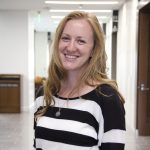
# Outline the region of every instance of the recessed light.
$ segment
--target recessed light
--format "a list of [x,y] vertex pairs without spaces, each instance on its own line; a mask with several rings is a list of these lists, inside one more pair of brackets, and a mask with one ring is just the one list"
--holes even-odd
[[120,3],[117,1],[45,1],[46,4],[75,4],[82,5],[80,4],[89,5],[87,4],[93,5],[91,4],[96,5],[98,4],[103,5],[111,5]]

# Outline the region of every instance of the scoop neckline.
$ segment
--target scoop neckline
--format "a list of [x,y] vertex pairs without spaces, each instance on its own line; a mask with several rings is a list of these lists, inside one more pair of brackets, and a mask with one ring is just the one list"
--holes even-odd
[[96,86],[95,88],[88,92],[80,96],[79,96],[68,98],[60,96],[57,94],[56,93],[55,97],[60,99],[61,100],[74,100],[79,99],[88,95],[89,94],[90,94],[96,90],[99,86],[100,85]]

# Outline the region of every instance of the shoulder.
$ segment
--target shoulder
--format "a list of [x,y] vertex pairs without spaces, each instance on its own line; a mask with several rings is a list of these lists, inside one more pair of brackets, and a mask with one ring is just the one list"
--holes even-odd
[[111,87],[110,85],[106,84],[100,84],[102,85],[98,85],[95,89],[88,93],[83,96],[84,99],[86,99],[94,101],[97,103],[102,103],[103,100],[110,99],[113,97],[118,95],[116,90]]
[[117,94],[117,92],[113,87],[108,84],[101,84],[103,85],[99,85],[97,89],[100,93],[108,96],[111,95]]
[[40,96],[36,98],[34,104],[34,112],[36,112],[41,108],[44,106],[45,106],[44,101],[44,96]]
[[82,98],[96,102],[101,108],[102,110],[106,110],[106,111],[110,109],[117,109],[123,111],[124,111],[123,104],[121,100],[121,98],[117,90],[112,87],[111,85],[107,84],[102,84],[98,86],[97,87],[97,88],[91,92],[83,96],[85,97]]
[[103,93],[101,94],[100,94],[102,99],[101,103],[101,107],[103,115],[105,121],[105,125],[104,130],[107,131],[112,129],[125,129],[125,111],[124,106],[117,91],[112,86],[108,85],[101,85],[99,88],[100,93]]
[[103,100],[112,100],[109,102],[114,101],[114,102],[119,101],[121,103],[122,103],[121,100],[121,98],[118,91],[116,91],[118,90],[112,87],[112,86],[107,84],[103,84],[103,85],[98,86],[97,90],[100,95],[101,96]]
[[107,84],[102,84],[104,85],[100,85],[98,88],[98,92],[100,93],[102,99],[101,106],[104,112],[108,113],[112,113],[113,112],[117,115],[118,113],[124,115],[125,113],[124,107],[120,97],[119,94],[116,89],[115,89],[111,86]]

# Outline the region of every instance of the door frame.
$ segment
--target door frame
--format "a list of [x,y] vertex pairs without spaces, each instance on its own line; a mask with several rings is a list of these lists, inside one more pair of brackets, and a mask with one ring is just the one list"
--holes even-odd
[[[149,40],[150,38],[150,3],[148,4],[139,10],[139,18],[138,37],[138,63],[137,82],[137,122],[136,126],[138,130],[139,135],[141,135],[145,136],[150,135],[150,121],[149,123],[146,119],[147,114],[146,109],[147,111],[147,105],[146,105],[148,94],[146,93],[150,92],[147,88],[148,70],[147,71],[148,65],[149,64],[147,63],[143,63],[147,60],[148,63],[148,60],[148,51],[150,48]],[[145,87],[142,87],[142,85],[145,85]],[[141,89],[143,88],[144,90]]]

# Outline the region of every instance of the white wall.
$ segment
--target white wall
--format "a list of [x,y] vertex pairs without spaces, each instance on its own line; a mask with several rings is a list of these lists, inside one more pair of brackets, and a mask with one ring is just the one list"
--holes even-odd
[[110,79],[111,77],[111,65],[112,67],[111,63],[112,59],[111,61],[112,49],[112,19],[110,19],[106,26],[106,34],[105,41],[106,39],[105,45],[107,56],[108,57],[107,60],[107,71],[109,72],[107,72]]
[[35,35],[35,76],[38,76],[47,77],[47,72],[49,61],[49,48],[48,41],[47,32],[37,32],[36,30]]
[[[32,67],[33,71],[34,70],[33,66],[33,62],[30,58],[31,61],[29,63],[29,54],[32,54],[33,48],[31,40],[33,40],[33,34],[28,34],[32,32],[32,29],[31,25],[29,29],[29,22],[28,15],[29,15],[27,11],[0,11],[0,73],[3,74],[10,74],[8,73],[15,74],[21,74],[22,76],[21,99],[21,110],[27,110],[33,102],[33,98],[34,89],[29,87],[33,87],[33,78],[32,76],[33,72],[30,72]],[[30,36],[30,41],[29,39]],[[31,98],[30,96],[31,93]]]
[[127,128],[129,128],[133,131],[135,131],[136,127],[136,93],[137,67],[137,18],[137,0],[127,0],[123,7],[120,9],[119,14],[119,25],[118,36],[117,55],[117,81],[120,89],[122,93],[125,98],[126,103],[125,104],[126,114],[126,118]]
[[34,75],[35,73],[35,68],[34,70],[35,66],[34,59],[35,58],[34,47],[34,24],[32,15],[29,12],[28,15],[28,84],[29,82],[28,89],[28,97],[27,95],[29,102],[26,109],[24,110],[27,110],[33,107],[34,103],[35,89],[34,91],[35,87],[35,83],[34,81],[35,77]]

